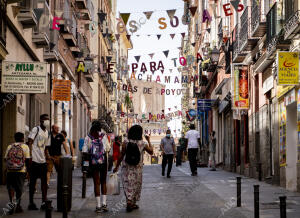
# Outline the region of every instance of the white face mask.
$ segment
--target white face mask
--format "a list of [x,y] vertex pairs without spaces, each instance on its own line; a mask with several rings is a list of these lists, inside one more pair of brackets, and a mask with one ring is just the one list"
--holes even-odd
[[43,120],[43,124],[47,129],[50,125],[50,121],[49,120],[45,120],[44,122]]

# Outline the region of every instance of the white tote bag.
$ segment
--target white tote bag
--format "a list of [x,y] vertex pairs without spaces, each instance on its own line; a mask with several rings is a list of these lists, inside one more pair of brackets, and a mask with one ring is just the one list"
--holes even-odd
[[119,195],[120,193],[120,180],[117,174],[118,173],[113,173],[111,174],[110,174],[108,179],[107,186],[107,194],[110,195]]

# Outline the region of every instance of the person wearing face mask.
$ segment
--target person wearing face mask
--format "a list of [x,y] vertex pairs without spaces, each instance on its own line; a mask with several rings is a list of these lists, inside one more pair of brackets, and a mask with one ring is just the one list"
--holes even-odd
[[48,152],[46,147],[50,146],[50,139],[47,128],[49,128],[50,124],[49,118],[48,114],[42,114],[40,117],[40,125],[33,128],[28,137],[28,143],[32,159],[29,169],[30,178],[29,193],[29,203],[28,210],[39,210],[35,204],[33,199],[35,191],[36,182],[39,177],[41,180],[42,202],[41,209],[46,209],[45,201],[47,200],[47,167],[46,160],[49,156]]
[[165,174],[165,169],[167,164],[168,164],[167,177],[168,178],[170,178],[170,174],[172,169],[173,160],[175,156],[175,143],[173,138],[171,138],[171,132],[172,131],[168,130],[166,132],[166,137],[165,137],[161,140],[160,147],[162,151],[163,160],[162,161],[162,176],[166,175]]

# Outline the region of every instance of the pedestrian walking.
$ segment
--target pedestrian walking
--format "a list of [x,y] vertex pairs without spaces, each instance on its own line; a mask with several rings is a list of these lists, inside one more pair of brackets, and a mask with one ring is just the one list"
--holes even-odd
[[175,144],[174,140],[171,136],[171,131],[169,130],[166,131],[166,136],[161,140],[160,147],[162,151],[162,157],[163,155],[162,164],[162,176],[165,176],[165,170],[167,163],[168,165],[167,174],[167,178],[170,178],[170,174],[172,169],[173,160],[175,157]]
[[[68,140],[67,133],[65,130],[62,130],[61,133],[64,137],[68,152],[73,158],[75,155],[74,147],[72,142],[69,138]],[[68,156],[67,153],[64,148],[63,144],[62,143],[61,150],[62,156]]]
[[39,178],[41,179],[42,201],[41,209],[46,210],[46,205],[45,203],[47,199],[47,167],[46,160],[49,156],[48,150],[46,149],[50,144],[50,139],[47,128],[49,128],[50,124],[49,118],[48,114],[42,114],[40,117],[40,125],[33,128],[28,137],[28,144],[30,149],[32,160],[29,169],[30,178],[29,191],[29,203],[28,210],[38,210],[34,202],[34,195],[36,184],[37,179]]
[[[101,124],[100,122],[93,122],[93,123],[88,135],[85,138],[84,144],[82,149],[83,155],[84,160],[88,160],[90,164],[90,167],[93,179],[94,187],[94,192],[96,200],[96,208],[95,212],[99,213],[108,211],[107,202],[106,203],[107,193],[106,180],[107,176],[108,164],[107,152],[109,152],[110,147],[108,139],[106,133],[102,131]],[[100,185],[101,186],[102,202],[101,206],[100,189]]]
[[65,137],[60,133],[59,132],[59,128],[56,124],[52,125],[51,138],[51,142],[49,147],[47,148],[49,152],[49,158],[47,158],[47,184],[49,188],[51,175],[53,172],[53,171],[54,166],[57,173],[59,171],[60,163],[60,159],[62,155],[62,146],[65,151],[65,154],[68,155],[70,154],[69,151],[68,147],[66,143]]
[[[26,171],[29,167],[30,151],[29,147],[24,142],[24,133],[18,132],[14,134],[15,143],[9,145],[6,150],[4,157],[6,162],[7,170],[7,186],[9,197],[10,203],[14,206],[10,209],[9,214],[13,214],[15,208],[15,213],[22,213],[23,211],[21,204],[21,199],[23,191],[24,183],[26,175]],[[14,193],[16,193],[16,206],[14,200]]]
[[200,145],[200,135],[199,131],[195,130],[195,125],[193,124],[190,125],[190,130],[186,133],[186,137],[188,146],[188,157],[192,176],[196,176],[197,174],[197,159],[198,149]]
[[212,131],[211,135],[210,133],[210,141],[209,146],[210,158],[212,167],[213,168],[209,170],[211,171],[216,171],[215,165],[216,165],[215,157],[216,147],[216,142],[215,131]]
[[147,142],[143,141],[143,128],[139,125],[134,125],[129,129],[128,134],[128,139],[125,139],[122,146],[121,154],[116,166],[113,171],[115,173],[117,172],[119,167],[122,161],[122,171],[121,169],[123,187],[127,202],[127,211],[130,212],[135,209],[138,209],[139,207],[136,202],[140,200],[141,191],[142,187],[143,161],[144,151],[145,151],[151,155],[153,154],[153,148],[151,144],[149,136],[144,136]]
[[186,150],[187,146],[187,141],[185,137],[184,133],[182,133],[181,138],[179,140],[179,146],[177,146],[177,151],[176,166],[180,166],[182,162],[182,161],[184,158],[184,154]]
[[114,143],[113,144],[113,163],[114,167],[116,167],[118,159],[119,159],[121,152],[120,153],[121,147],[121,138],[120,136],[116,136],[115,139]]

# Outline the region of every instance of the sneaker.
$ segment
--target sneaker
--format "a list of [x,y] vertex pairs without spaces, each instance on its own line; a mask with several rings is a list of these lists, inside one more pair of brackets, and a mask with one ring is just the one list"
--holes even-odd
[[162,172],[162,176],[165,176],[165,174],[166,173]]
[[101,207],[96,207],[95,212],[97,213],[101,213],[102,212]]
[[167,175],[167,178],[171,178],[171,176],[169,175]]
[[16,207],[15,213],[23,213],[24,212],[21,206],[21,205],[18,204]]
[[216,169],[214,168],[212,169],[209,170],[211,171],[216,171]]
[[107,205],[102,204],[104,205],[101,206],[101,211],[104,212],[108,212],[108,210]]
[[34,203],[33,203],[28,206],[28,210],[38,210],[38,209]]

